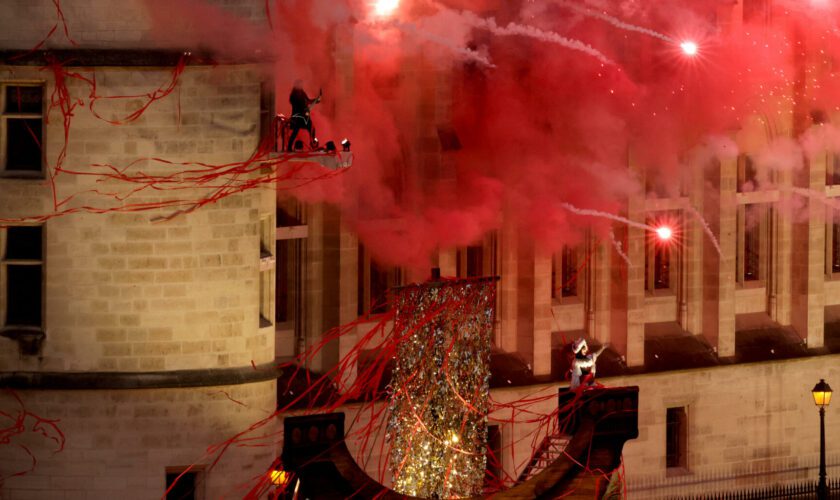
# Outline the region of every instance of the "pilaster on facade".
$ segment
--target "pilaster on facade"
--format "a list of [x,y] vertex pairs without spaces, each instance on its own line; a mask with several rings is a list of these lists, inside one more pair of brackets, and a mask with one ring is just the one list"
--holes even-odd
[[709,239],[704,240],[703,265],[704,272],[703,317],[703,332],[720,357],[729,358],[735,356],[735,306],[737,225],[736,183],[737,179],[737,158],[725,158],[709,166],[705,174],[710,183],[719,189],[706,189],[703,206],[703,215],[718,242],[719,254]]
[[[339,281],[340,269],[339,226],[338,215],[335,209],[321,203],[309,205],[308,220],[309,231],[306,274],[305,308],[305,348],[308,349],[322,342],[323,333],[338,325],[340,313],[338,301],[340,292]],[[319,349],[317,353],[308,359],[309,364],[307,368],[316,372],[325,372],[338,363],[340,347],[338,341],[333,341]]]
[[[703,332],[703,278],[704,274],[703,263],[707,253],[707,247],[714,253],[718,253],[704,226],[707,222],[701,217],[704,210],[704,192],[706,188],[704,179],[705,167],[698,165],[691,165],[686,205],[683,211],[684,230],[681,244],[683,251],[680,286],[681,287],[678,308],[678,320],[683,329],[694,334],[699,334]],[[708,240],[709,247],[706,246]]]
[[[637,226],[627,226],[627,256],[630,262],[627,271],[626,309],[626,362],[628,367],[643,366],[645,361],[645,301],[646,297],[645,286],[645,271],[646,231]],[[643,226],[646,222],[645,197],[644,193],[629,196],[627,206],[627,219]]]
[[792,249],[792,277],[793,305],[792,324],[801,337],[806,340],[809,348],[822,348],[824,343],[825,301],[824,292],[825,270],[825,235],[826,203],[824,198],[827,154],[815,155],[797,180],[798,188],[806,190],[800,196],[804,204],[803,213],[793,225],[793,235],[796,242]]
[[534,259],[533,306],[534,314],[533,326],[533,350],[534,354],[533,365],[533,375],[538,376],[551,374],[552,340],[551,336],[552,316],[552,296],[551,291],[552,283],[551,276],[552,256],[537,254]]

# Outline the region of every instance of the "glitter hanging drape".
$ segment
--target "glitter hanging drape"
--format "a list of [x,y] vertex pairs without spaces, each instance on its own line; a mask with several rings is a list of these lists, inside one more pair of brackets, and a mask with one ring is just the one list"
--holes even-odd
[[397,338],[396,364],[392,381],[388,435],[390,442],[389,462],[396,492],[424,498],[446,498],[471,496],[480,493],[485,471],[485,458],[489,388],[489,364],[496,289],[496,279],[448,280],[398,288],[394,294],[396,313],[394,334]]

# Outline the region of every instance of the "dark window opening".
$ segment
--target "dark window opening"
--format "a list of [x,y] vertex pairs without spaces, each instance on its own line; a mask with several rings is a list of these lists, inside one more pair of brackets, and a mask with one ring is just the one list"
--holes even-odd
[[11,85],[6,87],[5,104],[4,113],[24,113],[41,114],[43,109],[43,92],[41,86],[13,86]]
[[43,87],[39,85],[5,85],[3,94],[2,127],[4,133],[2,138],[4,142],[2,164],[4,170],[11,172],[28,172],[41,173],[43,164]]
[[197,487],[198,472],[189,471],[185,473],[177,472],[166,472],[166,488],[168,492],[166,495],[166,500],[198,500]]
[[761,234],[759,207],[752,205],[745,205],[744,251],[744,262],[743,281],[756,281],[760,279]]
[[487,427],[487,442],[486,465],[484,484],[485,487],[496,488],[503,484],[503,479],[502,474],[503,472],[501,454],[502,450],[502,435],[499,425],[491,425]]
[[466,250],[466,277],[478,277],[483,275],[483,246],[469,246]]
[[385,312],[389,309],[387,293],[389,288],[389,272],[373,261],[370,261],[370,292],[371,306],[370,313],[377,314]]
[[654,289],[666,289],[670,288],[670,248],[665,245],[657,245],[654,254]]
[[738,159],[737,192],[752,191],[756,189],[757,185],[757,170],[753,160],[750,156],[743,155]]
[[577,283],[578,279],[577,257],[576,252],[573,248],[564,245],[562,252],[561,263],[562,267],[561,280],[562,278],[561,291],[562,297],[573,297],[578,295]]
[[7,242],[5,259],[17,259],[42,260],[42,230],[41,226],[12,226],[7,228]]
[[671,248],[669,243],[660,243],[658,239],[648,235],[647,240],[647,246],[645,254],[645,279],[646,291],[663,290],[671,289],[670,270],[671,272],[671,257],[670,252]]
[[7,131],[6,136],[7,153],[6,170],[36,171],[41,171],[41,153],[42,119],[37,119],[29,118],[25,119],[6,119]]
[[6,229],[6,246],[4,254],[4,261],[6,273],[6,309],[5,326],[29,326],[42,327],[43,293],[43,234],[41,226],[13,226]]
[[831,260],[831,273],[840,273],[840,223],[836,222],[832,222],[832,237]]
[[667,408],[666,423],[666,468],[687,468],[687,416],[685,407]]
[[400,284],[400,268],[388,268],[377,263],[368,254],[364,246],[360,245],[358,253],[357,270],[357,279],[358,315],[362,317],[365,313],[376,314],[383,313],[391,309],[388,295],[389,289]]
[[42,271],[40,265],[7,265],[7,304],[6,325],[25,326],[42,326]]
[[840,185],[840,155],[836,154],[833,154],[829,156],[826,172],[826,185]]

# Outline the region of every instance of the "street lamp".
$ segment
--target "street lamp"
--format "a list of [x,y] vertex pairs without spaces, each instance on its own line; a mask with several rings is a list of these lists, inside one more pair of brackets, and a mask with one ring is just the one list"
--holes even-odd
[[817,496],[819,500],[827,500],[828,496],[828,490],[826,480],[825,453],[825,432],[824,423],[825,409],[830,403],[832,391],[829,385],[822,378],[819,383],[812,389],[812,393],[815,403],[820,409],[820,459],[819,480],[817,488]]

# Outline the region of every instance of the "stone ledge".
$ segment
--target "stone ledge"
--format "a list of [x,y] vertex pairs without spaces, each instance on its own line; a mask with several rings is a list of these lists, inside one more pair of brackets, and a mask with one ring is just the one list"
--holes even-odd
[[22,390],[101,390],[179,388],[213,386],[237,385],[275,380],[282,372],[273,362],[260,365],[231,368],[136,372],[0,372],[0,387]]

